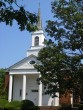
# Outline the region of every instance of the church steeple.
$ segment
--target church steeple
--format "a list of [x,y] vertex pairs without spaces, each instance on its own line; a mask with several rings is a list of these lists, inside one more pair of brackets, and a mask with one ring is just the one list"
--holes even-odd
[[41,15],[40,8],[40,4],[39,2],[38,14],[37,22],[37,26],[38,30],[42,30],[42,24]]
[[27,52],[27,56],[29,56],[33,54],[33,55],[37,56],[41,48],[42,49],[44,47],[44,43],[45,37],[44,32],[42,26],[42,22],[40,10],[40,5],[39,3],[38,13],[38,17],[37,21],[38,19],[37,26],[38,30],[37,30],[31,34],[32,36],[32,44],[30,48]]

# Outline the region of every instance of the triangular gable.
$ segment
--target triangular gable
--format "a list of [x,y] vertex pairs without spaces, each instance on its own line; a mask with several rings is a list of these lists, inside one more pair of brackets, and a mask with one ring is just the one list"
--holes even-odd
[[9,67],[8,70],[17,69],[31,69],[35,67],[31,64],[30,65],[30,61],[33,61],[31,60],[36,61],[37,61],[36,58],[36,56],[35,55],[31,55],[27,57],[26,57],[20,61]]

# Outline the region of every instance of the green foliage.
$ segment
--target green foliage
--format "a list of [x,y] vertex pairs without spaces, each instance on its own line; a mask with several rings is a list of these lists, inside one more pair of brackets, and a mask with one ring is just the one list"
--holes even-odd
[[79,110],[83,110],[83,104],[79,104]]
[[8,105],[8,101],[4,99],[0,99],[0,107],[4,108],[7,103]]
[[14,110],[14,106],[9,103],[7,103],[4,108],[4,110]]
[[78,103],[76,104],[77,103],[73,104],[73,108],[74,107],[78,108],[78,110],[83,110],[83,104]]
[[32,101],[28,100],[24,100],[22,101],[21,110],[29,110],[27,109],[32,110],[33,106],[34,108],[34,103]]
[[35,67],[41,74],[41,78],[38,79],[39,82],[41,80],[45,87],[45,91],[47,94],[51,94],[54,98],[56,96],[55,92],[65,93],[65,91],[70,90],[70,92],[74,91],[76,96],[81,95],[79,96],[83,97],[83,75],[83,62],[82,64],[83,56],[83,4],[82,0],[55,0],[51,3],[52,7],[52,12],[54,15],[54,19],[53,21],[49,20],[47,22],[46,32],[50,37],[50,39],[46,41],[45,42],[45,47],[42,49],[40,51],[37,59],[41,62],[40,64],[36,64]]
[[29,100],[23,100],[21,103],[21,110],[39,110],[39,107],[37,106],[35,106],[33,102]]
[[[46,30],[50,36],[56,38],[54,39],[60,41],[63,45],[65,49],[72,49],[70,50],[75,51],[77,48],[79,52],[77,53],[81,53],[82,55],[83,49],[83,12],[82,8],[83,4],[82,0],[63,0],[65,1],[61,0],[57,0],[59,1],[54,0],[52,3],[52,11],[54,14],[55,21],[50,21],[50,20],[46,23],[48,23]],[[77,52],[77,51],[75,52],[76,54]],[[64,41],[63,39],[64,37]]]
[[1,83],[4,82],[5,76],[5,69],[0,69],[0,88],[2,88],[4,84],[5,83]]
[[39,107],[34,105],[34,103],[32,101],[28,100],[18,101],[14,101],[8,102],[8,101],[4,99],[0,99],[0,110],[39,110]]
[[69,105],[65,105],[67,106],[63,106],[58,110],[72,110],[72,107]]
[[7,26],[8,25],[12,26],[13,24],[14,19],[17,23],[19,27],[19,28],[21,31],[27,29],[25,30],[32,31],[33,31],[37,29],[36,24],[37,20],[37,16],[35,14],[31,13],[30,12],[25,10],[23,6],[19,6],[17,2],[19,0],[2,0],[4,1],[1,0],[0,3],[0,22],[5,22]]
[[8,102],[8,101],[4,99],[0,99],[0,108],[4,109],[5,110],[20,110],[21,106],[21,102],[20,101],[16,101]]
[[41,109],[37,106],[34,106],[32,110],[39,110]]
[[6,106],[4,107],[10,109],[8,108],[12,109],[10,108],[15,109],[20,109],[21,107],[21,102],[19,101],[13,101],[9,103],[5,105]]
[[74,102],[73,107],[79,107],[80,104],[79,103],[75,103]]
[[5,73],[6,73],[5,69],[0,69],[0,98],[4,98],[3,99],[7,98],[7,90],[4,89],[5,77]]

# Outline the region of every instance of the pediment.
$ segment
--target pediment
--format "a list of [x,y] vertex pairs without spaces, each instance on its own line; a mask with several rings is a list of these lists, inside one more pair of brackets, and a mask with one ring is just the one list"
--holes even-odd
[[[13,65],[8,68],[8,70],[17,69],[34,69],[33,63],[37,62],[36,56],[35,55],[31,55],[25,58]],[[32,63],[31,64],[31,62],[32,62]]]

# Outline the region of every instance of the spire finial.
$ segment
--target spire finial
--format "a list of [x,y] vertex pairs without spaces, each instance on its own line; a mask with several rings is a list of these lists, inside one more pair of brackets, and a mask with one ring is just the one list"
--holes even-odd
[[37,26],[38,30],[41,30],[42,28],[42,22],[41,17],[40,6],[40,2],[39,4],[38,13],[38,17]]
[[39,9],[40,7],[40,1],[39,3]]

